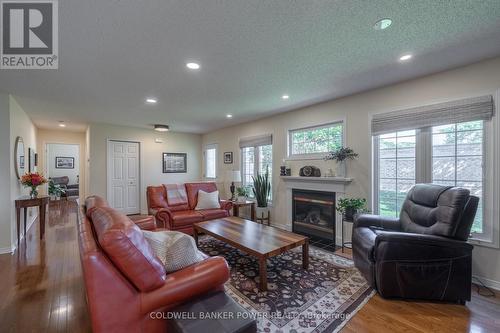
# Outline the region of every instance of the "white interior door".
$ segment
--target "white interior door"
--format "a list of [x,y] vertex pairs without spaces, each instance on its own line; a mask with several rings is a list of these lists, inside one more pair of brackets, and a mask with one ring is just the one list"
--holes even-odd
[[107,175],[108,181],[108,199],[110,206],[126,214],[136,214],[140,213],[139,169],[140,165],[139,148],[139,142],[108,141],[108,171]]

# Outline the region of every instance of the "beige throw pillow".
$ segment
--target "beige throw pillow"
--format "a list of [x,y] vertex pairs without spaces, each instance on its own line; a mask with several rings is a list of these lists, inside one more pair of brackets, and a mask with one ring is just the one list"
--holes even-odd
[[171,231],[163,231],[155,232],[143,230],[143,234],[145,238],[149,243],[154,252],[164,265],[166,272],[173,272],[204,260],[202,253],[197,248],[194,239],[190,236],[181,232]]
[[198,198],[197,205],[195,209],[196,210],[212,209],[216,209],[220,208],[219,197],[219,191],[209,192],[209,193],[199,189],[198,194]]

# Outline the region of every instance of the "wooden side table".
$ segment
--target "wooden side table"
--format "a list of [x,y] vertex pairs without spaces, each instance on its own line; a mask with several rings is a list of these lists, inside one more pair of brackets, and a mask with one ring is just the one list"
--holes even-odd
[[40,235],[40,239],[44,239],[43,238],[45,231],[45,222],[46,208],[50,201],[50,197],[45,195],[41,195],[33,199],[28,196],[24,196],[19,198],[15,200],[16,213],[17,231],[17,240],[19,246],[20,240],[20,212],[22,207],[24,210],[24,234],[26,238],[27,209],[29,207],[39,207]]
[[250,206],[251,212],[251,219],[252,221],[256,221],[256,205],[255,201],[246,200],[246,201],[239,202],[237,201],[232,201],[233,209],[233,216],[239,217],[239,211],[240,207]]

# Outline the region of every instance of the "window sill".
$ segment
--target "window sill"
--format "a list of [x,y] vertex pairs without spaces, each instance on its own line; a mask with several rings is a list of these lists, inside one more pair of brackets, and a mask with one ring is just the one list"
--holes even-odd
[[311,160],[324,160],[324,156],[326,156],[327,153],[325,153],[325,155],[321,155],[305,156],[289,156],[283,160],[287,161],[292,161]]
[[495,249],[499,249],[500,248],[499,244],[497,244],[493,241],[488,241],[477,239],[470,239],[469,238],[468,243],[475,246],[486,247]]

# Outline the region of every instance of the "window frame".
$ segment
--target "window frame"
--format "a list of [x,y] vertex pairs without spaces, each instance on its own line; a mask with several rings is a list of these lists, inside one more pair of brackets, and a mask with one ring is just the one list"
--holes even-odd
[[[244,166],[245,162],[244,149],[247,148],[253,148],[254,150],[253,173],[254,177],[259,171],[260,165],[260,158],[259,147],[268,145],[257,145],[253,146],[240,148],[240,164],[242,180],[241,185],[244,186],[253,186],[253,184],[247,184],[245,180],[245,170]],[[272,177],[274,161],[274,149],[273,144],[269,144],[271,147],[272,152],[271,169],[270,168],[271,186],[270,197],[268,203],[270,205],[272,204],[273,198],[274,181],[274,177]],[[251,192],[249,197],[253,199],[253,192]]]
[[[218,178],[218,145],[217,143],[214,143],[210,144],[206,144],[203,151],[204,166],[203,169],[203,178],[205,179],[209,179],[213,180]],[[215,151],[215,162],[214,160],[215,166],[215,177],[208,177],[207,174],[207,168],[208,164],[207,157],[207,151],[214,149]]]
[[[499,234],[498,207],[498,195],[499,173],[498,168],[499,158],[494,151],[494,147],[500,147],[500,135],[496,134],[496,129],[500,128],[500,117],[496,116],[492,121],[483,121],[483,135],[482,148],[483,168],[482,183],[483,191],[482,195],[483,205],[483,228],[484,232],[479,236],[472,234],[468,241],[471,243],[488,247],[499,248]],[[416,129],[416,150],[415,154],[416,158],[415,169],[416,183],[432,183],[432,127],[426,127],[424,128]],[[372,186],[373,190],[372,197],[372,206],[375,214],[379,214],[379,177],[380,173],[379,164],[379,146],[380,135],[372,136],[372,171],[373,169]],[[486,181],[491,178],[494,181]],[[500,90],[498,94],[500,98]]]
[[336,125],[340,124],[342,128],[341,141],[341,146],[344,146],[346,141],[346,123],[345,119],[342,119],[331,122],[313,125],[297,128],[287,129],[287,160],[312,160],[323,159],[328,152],[324,152],[301,154],[292,154],[292,150],[293,142],[292,137],[295,132],[332,127]]

